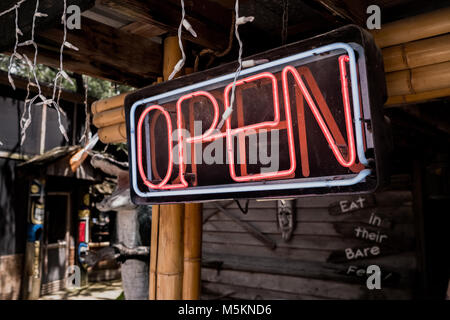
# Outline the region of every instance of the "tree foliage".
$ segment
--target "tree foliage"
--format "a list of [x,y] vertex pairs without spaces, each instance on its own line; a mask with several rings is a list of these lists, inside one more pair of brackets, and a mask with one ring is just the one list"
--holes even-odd
[[[85,76],[88,86],[88,95],[97,99],[101,99],[127,92],[134,88],[128,86],[119,84],[109,81],[88,76]],[[56,69],[44,65],[38,64],[36,70],[37,77],[40,83],[52,86],[55,77],[57,73]],[[12,66],[12,74],[26,78],[28,77],[30,70],[29,66],[23,61],[15,59]],[[8,55],[0,54],[0,70],[7,71],[9,66],[10,58]],[[71,83],[65,79],[63,79],[63,89],[71,91],[76,91],[76,85]],[[70,76],[72,75],[68,72]]]

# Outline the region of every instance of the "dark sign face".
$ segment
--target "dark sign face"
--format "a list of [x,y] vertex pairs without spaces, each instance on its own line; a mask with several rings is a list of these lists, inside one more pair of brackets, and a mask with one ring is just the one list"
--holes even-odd
[[[155,94],[128,104],[127,113],[130,160],[130,175],[132,199],[139,204],[149,203],[180,202],[236,198],[258,198],[294,196],[313,194],[372,191],[378,184],[375,151],[376,146],[374,113],[381,113],[381,105],[373,105],[370,97],[368,73],[365,49],[362,43],[334,42],[316,48],[295,53],[242,71],[235,85],[235,100],[231,104],[234,73],[229,73]],[[231,115],[218,127],[225,110],[232,109]]]

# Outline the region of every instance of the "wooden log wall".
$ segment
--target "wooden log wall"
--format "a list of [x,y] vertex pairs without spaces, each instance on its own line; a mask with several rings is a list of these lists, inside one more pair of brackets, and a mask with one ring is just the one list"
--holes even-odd
[[[261,299],[408,299],[412,297],[417,264],[415,246],[415,231],[411,191],[404,188],[370,195],[313,197],[296,200],[296,226],[290,241],[284,242],[277,226],[277,201],[251,201],[249,212],[244,215],[233,201],[221,203],[228,211],[236,215],[245,223],[249,223],[277,244],[274,250],[222,212],[215,213],[218,209],[212,204],[204,204],[203,245],[203,298]],[[367,277],[365,273],[367,266],[377,264],[381,270],[381,290],[369,290],[366,285]]]

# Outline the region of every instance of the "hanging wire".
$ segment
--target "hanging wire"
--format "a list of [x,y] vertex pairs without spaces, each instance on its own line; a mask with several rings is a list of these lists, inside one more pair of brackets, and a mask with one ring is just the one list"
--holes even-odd
[[[0,17],[12,11],[15,11],[15,19],[14,17],[15,25],[15,42],[13,52],[10,58],[8,68],[8,80],[10,84],[14,91],[16,88],[13,79],[11,75],[12,65],[13,67],[14,60],[16,57],[20,59],[22,58],[20,54],[17,53],[17,49],[19,41],[19,34],[22,35],[22,33],[18,25],[18,16],[19,12],[18,10],[21,4],[27,0],[18,1],[15,5],[8,9],[0,13]],[[0,142],[0,146],[3,146],[3,142],[1,140]]]
[[[27,96],[25,100],[24,109],[20,122],[21,126],[21,144],[22,146],[26,138],[26,132],[28,128],[31,124],[32,119],[31,112],[31,105],[39,98],[42,104],[49,104],[49,101],[42,95],[42,91],[40,85],[37,75],[36,70],[38,51],[38,47],[34,39],[35,35],[36,18],[41,17],[45,17],[46,15],[38,11],[39,7],[39,0],[36,0],[35,10],[33,15],[31,33],[31,39],[18,44],[18,46],[25,46],[32,45],[34,48],[34,57],[32,61],[25,55],[23,55],[30,69],[28,78],[29,80],[27,87]],[[30,95],[29,90],[30,86],[36,86],[38,90],[38,94],[29,100]],[[33,76],[34,82],[31,81],[31,75]]]
[[252,16],[247,17],[243,16],[239,16],[239,0],[236,0],[235,5],[235,20],[236,18],[235,27],[235,31],[234,33],[239,45],[238,61],[239,65],[235,73],[231,92],[230,107],[226,108],[218,125],[216,129],[220,131],[226,121],[232,113],[234,104],[236,83],[242,69],[243,65],[242,59],[243,47],[243,43],[240,37],[239,30],[239,25],[244,24],[248,22],[252,22],[255,18]]
[[235,18],[235,14],[233,11],[232,16],[232,20],[230,28],[228,43],[227,48],[226,48],[222,51],[216,51],[208,48],[203,50],[196,56],[194,64],[194,72],[197,72],[199,68],[199,63],[200,57],[201,57],[208,54],[212,55],[212,59],[206,64],[206,68],[207,68],[211,65],[215,58],[219,58],[224,56],[226,55],[231,51],[233,43],[235,24],[236,19]]
[[[234,17],[235,21],[235,29],[234,33],[239,44],[239,50],[238,61],[239,65],[235,73],[232,89],[231,100],[231,104],[225,111],[222,116],[222,118],[217,127],[217,130],[220,130],[223,126],[226,120],[231,114],[233,111],[233,106],[235,98],[235,89],[237,80],[243,67],[242,55],[243,51],[243,43],[241,40],[238,29],[239,25],[244,24],[248,22],[252,22],[255,18],[253,16],[245,17],[246,16],[239,17],[239,0],[236,0],[235,5],[235,13]],[[179,46],[182,54],[182,58],[178,61],[168,79],[170,80],[181,70],[184,65],[186,58],[183,46],[181,37],[183,25],[195,38],[197,35],[190,24],[185,18],[185,11],[184,0],[180,0],[182,12],[182,16],[178,30],[178,34]],[[261,63],[264,61],[252,61],[251,64]]]
[[19,10],[20,6],[27,0],[23,0],[19,1],[13,6],[0,13],[0,17],[10,12],[15,11],[15,15],[14,19],[15,25],[15,42],[13,52],[10,58],[8,68],[8,80],[11,86],[14,90],[16,89],[14,81],[12,77],[11,73],[15,58],[23,59],[23,58],[17,51],[18,46],[19,42],[19,35],[23,35],[19,27],[18,20]]
[[239,201],[240,200],[235,199],[236,204],[237,202],[238,207],[243,214],[247,214],[249,209],[249,200],[247,199],[245,203],[245,208],[242,207]]
[[282,28],[281,35],[282,45],[285,45],[287,41],[288,33],[288,8],[289,0],[283,0],[283,7],[282,24]]
[[11,71],[14,59],[16,58],[17,54],[17,48],[19,41],[19,31],[21,34],[21,32],[18,25],[18,13],[19,5],[15,5],[17,6],[14,6],[15,14],[15,44],[14,46],[13,53],[10,58],[8,69],[8,79],[13,89],[16,90],[15,85],[11,75]]
[[180,0],[182,12],[182,15],[180,23],[178,29],[178,37],[179,47],[182,54],[182,58],[178,61],[173,70],[171,74],[169,75],[168,80],[169,80],[173,79],[178,72],[182,69],[185,63],[186,59],[186,57],[182,41],[182,31],[183,27],[192,34],[193,37],[197,37],[196,33],[190,24],[185,18],[185,7],[184,0]]
[[22,0],[20,1],[19,1],[13,6],[7,9],[0,13],[0,17],[10,12],[15,10],[16,8],[20,7],[21,4],[27,1],[28,0]]
[[[34,55],[33,60],[30,60],[24,53],[23,57],[27,64],[29,68],[28,76],[27,93],[24,106],[24,110],[20,120],[21,130],[21,144],[22,146],[26,138],[26,132],[28,128],[31,124],[32,117],[31,116],[31,107],[38,98],[42,101],[34,105],[49,105],[52,103],[52,99],[47,99],[42,93],[41,87],[38,78],[36,70],[38,53],[38,47],[35,41],[35,32],[36,22],[37,18],[43,18],[47,17],[47,14],[39,12],[39,7],[40,3],[39,0],[36,0],[35,10],[33,15],[31,31],[31,39],[17,44],[18,47],[32,45],[34,48]],[[30,89],[31,85],[37,87],[38,93],[34,97],[30,99]],[[33,82],[31,78],[31,77],[33,77]]]
[[182,57],[177,63],[174,67],[174,68],[171,74],[169,75],[168,80],[169,80],[173,79],[176,74],[181,70],[184,65],[186,58],[183,46],[181,37],[183,25],[183,22],[185,18],[185,11],[184,0],[181,0],[182,15],[180,23],[178,29],[178,37],[179,47],[181,51],[182,55]]
[[[14,11],[15,16],[14,20],[15,26],[15,42],[13,52],[10,58],[8,69],[8,79],[13,89],[16,89],[12,76],[12,71],[15,59],[18,58],[25,61],[29,69],[28,76],[27,92],[24,105],[24,109],[20,119],[21,135],[21,144],[22,146],[26,138],[26,134],[27,130],[31,124],[32,118],[31,107],[38,98],[42,101],[34,105],[53,105],[58,115],[59,130],[68,142],[68,137],[61,120],[61,113],[65,115],[64,111],[60,108],[59,103],[62,91],[62,81],[61,77],[74,84],[63,68],[63,54],[64,46],[74,50],[79,50],[67,41],[67,22],[66,18],[67,0],[63,0],[63,8],[62,23],[64,27],[64,36],[60,51],[60,68],[54,80],[53,94],[51,99],[47,99],[42,93],[41,87],[37,75],[37,68],[38,46],[35,40],[35,30],[37,18],[44,18],[48,15],[39,11],[40,1],[36,0],[36,4],[33,16],[31,30],[31,39],[19,43],[19,35],[23,36],[18,24],[19,8],[26,0],[20,0],[13,6],[0,13],[0,17],[10,12]],[[32,45],[34,48],[34,56],[32,60],[25,54],[21,55],[17,52],[19,47]],[[38,92],[34,97],[30,99],[31,92],[30,87],[37,87]],[[56,89],[58,89],[58,93],[56,97]]]
[[84,95],[85,116],[85,126],[83,134],[79,141],[80,142],[84,140],[84,142],[86,145],[91,137],[90,124],[90,114],[88,108],[88,77],[82,76],[84,88],[85,97]]
[[[52,103],[55,108],[57,112],[58,117],[59,129],[60,131],[67,141],[69,140],[65,129],[61,121],[61,114],[63,112],[60,106],[60,99],[62,91],[62,84],[63,78],[73,85],[73,81],[64,70],[63,65],[63,58],[64,48],[67,47],[72,49],[78,51],[78,49],[67,41],[67,18],[66,14],[67,8],[67,0],[63,0],[63,13],[61,18],[61,22],[63,25],[63,40],[59,50],[60,56],[60,64],[58,73],[55,77],[53,86]],[[56,90],[58,90],[57,98],[56,95]]]

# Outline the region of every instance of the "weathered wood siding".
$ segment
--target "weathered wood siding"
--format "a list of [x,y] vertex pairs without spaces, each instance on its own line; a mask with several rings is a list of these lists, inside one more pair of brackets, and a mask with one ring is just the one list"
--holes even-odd
[[[277,201],[251,201],[249,212],[244,215],[235,203],[225,202],[221,206],[229,204],[226,209],[238,216],[242,220],[249,223],[276,242],[276,249],[271,249],[222,212],[210,215],[218,210],[210,203],[204,205],[203,245],[203,263],[202,274],[204,298],[233,298],[256,299],[260,298],[275,299],[407,299],[413,296],[416,269],[415,232],[411,192],[403,188],[368,195],[356,196],[335,196],[303,198],[296,200],[296,226],[291,239],[287,242],[283,241],[277,226]],[[381,268],[381,290],[369,290],[366,285],[367,277],[364,273],[367,267],[374,264]]]
[[22,279],[23,261],[23,254],[14,254],[12,255],[8,255],[0,256],[0,300],[15,300],[19,299],[20,295],[20,291]]

